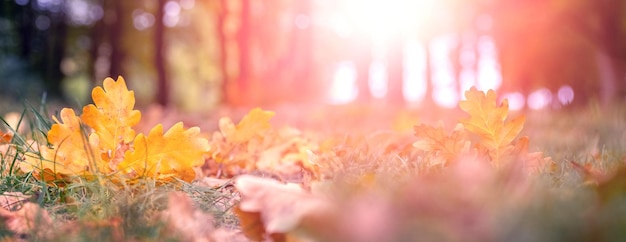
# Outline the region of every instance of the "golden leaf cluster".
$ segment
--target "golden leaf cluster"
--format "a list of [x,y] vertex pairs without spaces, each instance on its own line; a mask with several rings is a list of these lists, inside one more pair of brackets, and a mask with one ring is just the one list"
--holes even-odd
[[460,121],[456,128],[448,135],[442,125],[435,127],[422,124],[414,127],[415,134],[419,139],[412,145],[427,153],[431,165],[446,164],[459,159],[459,155],[472,152],[476,154],[486,156],[494,165],[498,166],[512,160],[524,161],[526,168],[535,170],[540,169],[550,162],[550,158],[544,158],[540,152],[532,153],[528,152],[529,137],[516,138],[522,130],[526,117],[522,115],[516,118],[508,119],[509,110],[506,98],[497,106],[497,97],[495,91],[490,90],[485,93],[473,87],[465,93],[466,100],[460,102],[459,107],[470,116]]
[[135,100],[133,91],[128,91],[124,78],[120,77],[115,81],[110,78],[105,79],[102,87],[93,88],[92,95],[94,103],[84,107],[82,115],[78,116],[71,108],[65,108],[60,111],[59,118],[53,117],[54,123],[47,135],[48,145],[40,144],[39,154],[27,153],[24,161],[19,165],[24,172],[33,172],[37,178],[49,182],[65,182],[72,177],[78,176],[89,178],[99,174],[124,180],[131,180],[148,177],[163,180],[175,177],[187,181],[193,180],[195,176],[194,168],[204,164],[204,155],[209,149],[208,141],[200,136],[200,130],[196,127],[185,129],[182,123],[178,123],[164,133],[162,125],[158,125],[151,130],[148,135],[137,134],[132,128],[140,121],[141,113],[134,109]]

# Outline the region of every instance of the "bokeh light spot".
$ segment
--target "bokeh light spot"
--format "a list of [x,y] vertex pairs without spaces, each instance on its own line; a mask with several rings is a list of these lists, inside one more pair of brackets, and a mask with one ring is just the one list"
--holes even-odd
[[514,92],[510,93],[507,93],[502,96],[503,99],[507,99],[508,101],[510,111],[511,110],[520,110],[524,108],[525,104],[525,99],[524,95],[518,92]]
[[531,93],[528,97],[528,107],[535,110],[542,109],[551,104],[552,96],[552,94],[549,89],[545,88],[543,88],[538,90]]
[[558,99],[561,103],[561,104],[565,105],[569,104],[573,101],[574,97],[574,91],[572,87],[568,85],[564,85],[559,88],[557,95]]

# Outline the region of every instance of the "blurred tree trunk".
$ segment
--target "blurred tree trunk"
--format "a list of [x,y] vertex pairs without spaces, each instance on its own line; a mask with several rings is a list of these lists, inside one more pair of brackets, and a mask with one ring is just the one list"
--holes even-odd
[[96,62],[100,56],[100,52],[99,49],[103,42],[104,31],[106,30],[104,20],[108,10],[103,0],[99,0],[101,1],[96,1],[98,5],[102,7],[104,13],[103,18],[95,23],[93,27],[89,31],[89,35],[91,39],[92,43],[89,53],[90,54],[89,63],[87,66],[87,72],[91,74],[92,82],[97,82],[101,77],[97,74]]
[[250,33],[251,29],[250,27],[251,23],[250,0],[241,0],[241,7],[240,26],[238,34],[238,38],[239,62],[239,71],[237,87],[239,89],[238,92],[244,95],[248,95],[251,74],[250,55]]
[[163,22],[164,10],[166,0],[158,0],[157,10],[155,20],[155,34],[154,38],[155,48],[155,66],[157,73],[157,90],[156,97],[157,103],[163,106],[167,106],[169,102],[169,84],[167,78],[166,68],[165,61],[166,63],[165,48],[165,26]]
[[625,87],[626,85],[624,77],[625,73],[624,62],[626,55],[626,49],[624,46],[624,30],[623,17],[625,3],[620,0],[598,0],[595,5],[598,9],[597,14],[600,20],[599,31],[598,35],[599,38],[597,42],[599,50],[596,55],[596,59],[598,67],[600,82],[600,92],[601,100],[604,104],[608,104],[626,93]]
[[[292,29],[289,43],[290,47],[288,51],[287,65],[291,65],[292,75],[290,75],[291,80],[288,80],[290,88],[289,90],[295,90],[299,89],[306,90],[306,96],[296,92],[290,93],[288,99],[302,101],[313,97],[307,95],[313,95],[315,86],[311,77],[312,59],[312,54],[311,49],[313,48],[312,43],[312,14],[311,10],[312,0],[299,0],[294,3],[294,20],[295,24],[292,24]],[[298,21],[306,21],[298,18],[308,18],[308,23],[298,23]],[[303,24],[300,26],[297,24]]]
[[388,87],[387,99],[392,105],[396,105],[403,106],[405,103],[403,92],[404,72],[404,53],[403,55],[404,47],[403,39],[400,35],[395,35],[392,41],[389,46],[388,65],[388,79],[387,83]]
[[370,40],[362,39],[348,44],[354,44],[353,48],[353,53],[356,70],[356,80],[358,92],[358,100],[362,102],[367,102],[371,101],[372,97],[369,85],[369,81],[370,77],[369,73],[372,60],[372,56],[371,49]]
[[421,107],[425,108],[430,108],[435,105],[433,97],[433,89],[432,66],[432,60],[430,46],[432,41],[428,40],[424,42],[425,64],[425,74],[424,78],[425,84],[425,92]]
[[227,5],[227,0],[220,0],[218,7],[217,22],[217,37],[219,44],[220,52],[219,63],[222,79],[222,101],[227,102],[231,98],[229,94],[229,86],[231,82],[230,77],[228,71],[228,61],[226,29],[226,19],[229,13]]
[[17,28],[20,34],[20,54],[24,59],[28,59],[32,62],[30,53],[31,51],[32,40],[32,36],[34,31],[33,24],[35,16],[33,6],[33,1],[29,1],[27,5],[18,8],[22,9],[17,11],[19,13],[16,18],[16,22]]
[[[46,43],[44,58],[42,59],[44,68],[43,77],[47,92],[55,96],[62,96],[61,85],[64,75],[61,70],[60,66],[65,53],[66,40],[67,36],[67,25],[65,22],[65,17],[63,12],[49,14],[50,22],[51,23],[48,29],[44,31],[41,34],[45,35]],[[59,16],[52,16],[57,15]]]
[[122,48],[122,39],[124,31],[124,22],[126,21],[124,11],[123,1],[107,1],[108,3],[113,4],[112,9],[113,13],[111,18],[108,22],[105,18],[105,22],[107,25],[107,31],[111,49],[110,54],[110,64],[109,73],[111,77],[116,78],[119,76],[124,74],[122,65],[123,57],[124,59]]
[[456,82],[456,90],[457,95],[463,95],[462,84],[461,75],[462,77],[463,66],[461,62],[462,60],[461,56],[462,54],[462,48],[464,39],[462,37],[462,30],[457,30],[458,39],[450,54],[450,59],[452,67],[453,76]]

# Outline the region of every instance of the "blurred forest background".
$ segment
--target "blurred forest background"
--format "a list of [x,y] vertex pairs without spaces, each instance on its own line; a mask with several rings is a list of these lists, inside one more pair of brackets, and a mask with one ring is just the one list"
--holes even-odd
[[276,0],[2,0],[0,7],[0,94],[6,100],[21,100],[25,98],[39,98],[42,94],[84,104],[89,101],[89,91],[106,77],[123,75],[135,93],[140,105],[156,103],[189,111],[207,111],[221,104],[241,106],[295,102],[345,103],[354,101],[391,103],[395,105],[430,105],[434,103],[444,107],[454,107],[464,91],[475,85],[481,89],[496,88],[502,97],[509,97],[512,108],[540,108],[585,103],[591,100],[607,103],[623,98],[626,92],[626,1],[618,0]]

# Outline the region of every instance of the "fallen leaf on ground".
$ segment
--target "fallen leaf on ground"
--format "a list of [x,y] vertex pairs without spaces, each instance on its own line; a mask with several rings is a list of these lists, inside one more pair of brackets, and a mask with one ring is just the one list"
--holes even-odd
[[192,181],[195,177],[194,167],[198,167],[204,164],[204,154],[209,151],[209,145],[207,140],[201,137],[199,128],[195,127],[188,129],[184,129],[182,122],[176,124],[171,128],[167,132],[163,133],[163,127],[159,125],[152,129],[148,135],[139,134],[134,141],[134,150],[125,152],[124,160],[118,165],[119,170],[123,171],[132,178],[145,177],[153,177],[159,179],[168,179],[173,176],[175,176],[185,181]]
[[[242,226],[243,232],[251,239],[265,238],[288,233],[295,230],[306,217],[326,213],[332,209],[331,205],[327,200],[303,190],[298,184],[283,184],[275,180],[266,178],[262,178],[249,175],[242,175],[236,179],[235,184],[236,189],[241,193],[241,201],[238,208],[242,213],[238,213]],[[254,216],[257,212],[259,216]]]
[[0,144],[6,143],[10,143],[14,135],[13,132],[9,131],[4,131],[0,130]]
[[168,195],[168,208],[163,212],[162,217],[171,232],[176,233],[182,241],[193,241],[197,242],[212,241],[211,236],[215,230],[214,219],[211,215],[205,213],[195,208],[191,199],[184,192],[173,192]]
[[523,115],[511,120],[507,120],[508,113],[509,109],[508,104],[508,100],[504,99],[499,107],[497,103],[496,91],[490,90],[486,93],[479,91],[474,86],[470,90],[465,92],[466,100],[460,101],[459,106],[461,109],[470,115],[470,117],[460,121],[467,130],[481,137],[480,144],[488,149],[490,157],[494,163],[499,163],[501,156],[512,149],[511,144],[518,135],[524,126],[525,118]]
[[10,211],[0,207],[0,216],[4,222],[5,228],[14,233],[17,238],[34,235],[38,238],[43,238],[50,232],[53,227],[52,220],[46,211],[38,205],[33,203],[25,203],[22,208],[16,211]]
[[126,85],[124,78],[120,76],[115,82],[112,78],[106,78],[103,82],[102,87],[95,87],[92,91],[92,97],[94,104],[84,106],[81,120],[95,131],[90,135],[97,135],[99,142],[98,147],[101,154],[108,156],[106,160],[113,158],[118,150],[118,146],[129,143],[135,138],[135,131],[131,128],[140,122],[141,116],[140,111],[134,109],[135,99],[133,91],[129,91]]

